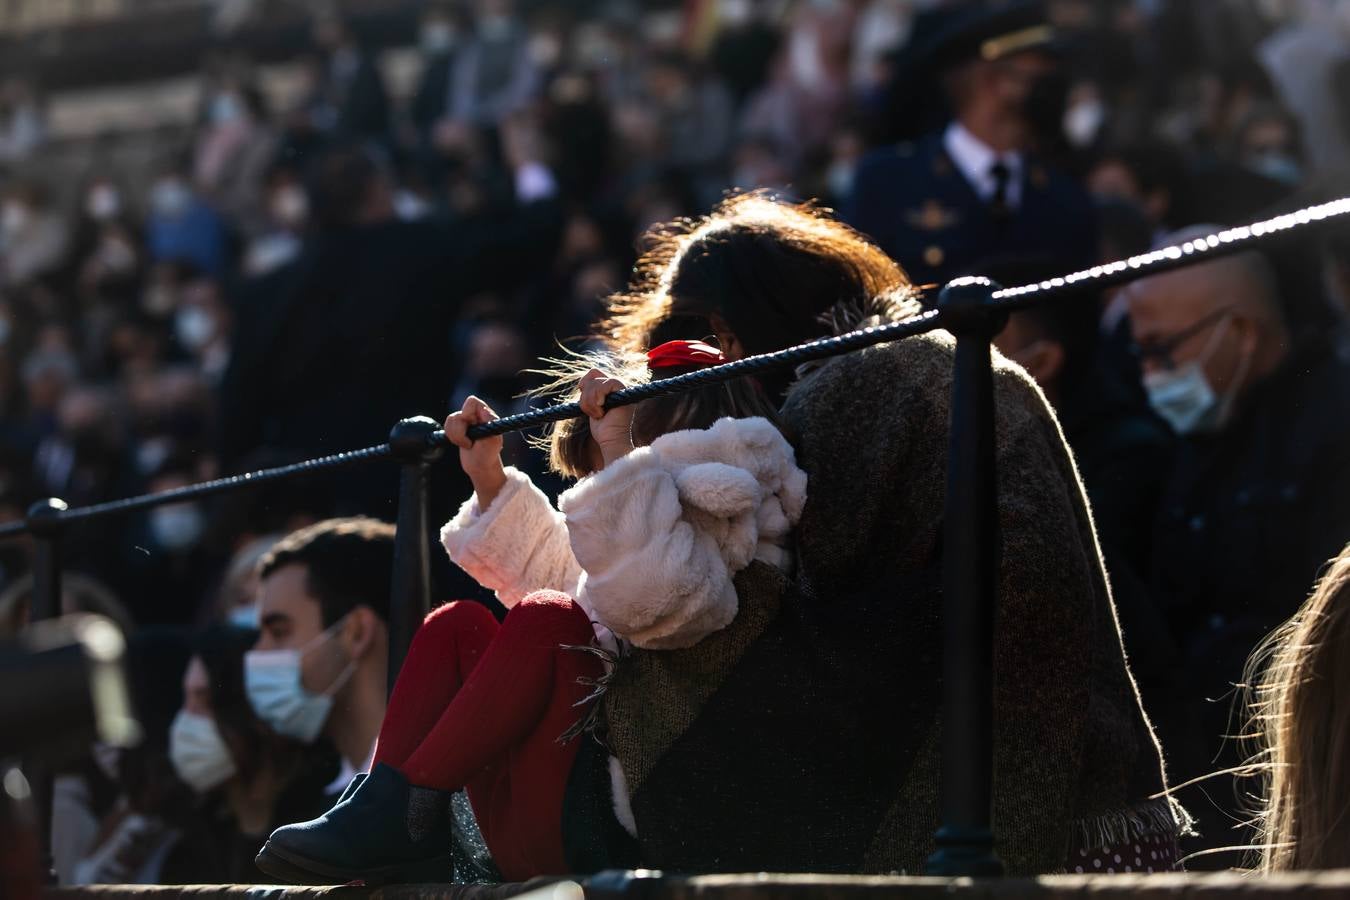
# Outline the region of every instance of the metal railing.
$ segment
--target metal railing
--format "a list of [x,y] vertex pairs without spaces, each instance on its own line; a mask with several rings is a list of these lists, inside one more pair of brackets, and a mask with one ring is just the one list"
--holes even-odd
[[[943,546],[943,656],[941,824],[927,872],[947,876],[1002,874],[991,831],[992,779],[993,645],[997,605],[997,511],[991,342],[1010,312],[1079,292],[1089,292],[1254,247],[1276,235],[1350,214],[1350,198],[1344,198],[1246,226],[1226,230],[1156,251],[1033,284],[1003,288],[984,278],[957,278],[941,290],[936,308],[903,321],[869,328],[618,391],[606,399],[611,408],[752,374],[796,365],[944,328],[955,336]],[[0,540],[29,534],[35,539],[33,620],[59,614],[61,539],[69,525],[341,467],[377,461],[397,461],[401,476],[391,593],[389,672],[391,689],[416,629],[432,606],[429,564],[428,475],[450,445],[434,419],[419,417],[399,421],[384,444],[162,492],[72,509],[55,497],[35,503],[23,521],[0,525]],[[582,415],[578,403],[567,403],[506,417],[469,429],[474,438],[521,430]],[[51,787],[50,774],[29,772],[42,814],[44,844],[48,840]]]

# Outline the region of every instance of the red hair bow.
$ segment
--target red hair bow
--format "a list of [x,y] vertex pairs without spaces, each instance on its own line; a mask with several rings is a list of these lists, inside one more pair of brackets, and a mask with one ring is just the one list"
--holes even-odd
[[674,340],[658,346],[647,352],[648,369],[656,369],[678,367],[706,367],[720,364],[725,361],[722,351],[702,341]]

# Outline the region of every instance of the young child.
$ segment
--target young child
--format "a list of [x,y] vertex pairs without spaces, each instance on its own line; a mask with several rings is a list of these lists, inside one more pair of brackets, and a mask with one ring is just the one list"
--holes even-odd
[[[606,412],[604,399],[625,384],[594,369],[578,381],[579,402],[588,418],[563,423],[552,435],[549,460],[558,471],[581,480],[559,498],[557,511],[523,473],[501,465],[501,438],[470,441],[467,430],[496,416],[475,397],[444,424],[476,491],[441,533],[450,557],[511,610],[501,625],[478,603],[451,603],[433,612],[416,635],[394,689],[381,730],[371,775],[357,779],[331,811],[317,820],[277,829],[259,855],[258,866],[275,877],[310,883],[445,879],[450,835],[446,812],[451,791],[466,789],[488,848],[505,880],[568,872],[561,831],[563,796],[578,744],[564,739],[586,717],[594,685],[625,642],[653,650],[686,647],[730,623],[738,612],[733,576],[755,559],[788,569],[787,539],[805,501],[805,479],[763,393],[745,378]],[[647,355],[650,378],[670,377],[722,362],[719,351],[697,341],[663,343]],[[632,834],[635,830],[619,768],[612,764],[616,816]]]

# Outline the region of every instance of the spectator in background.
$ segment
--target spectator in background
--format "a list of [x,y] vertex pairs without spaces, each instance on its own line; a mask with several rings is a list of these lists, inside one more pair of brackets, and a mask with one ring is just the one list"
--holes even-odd
[[673,50],[662,52],[646,66],[644,89],[655,118],[650,133],[662,163],[689,181],[700,206],[712,204],[726,184],[728,154],[732,146],[734,122],[731,96],[719,81],[705,74],[683,54]]
[[1256,48],[1256,54],[1287,109],[1297,118],[1306,139],[1309,164],[1318,171],[1331,171],[1343,167],[1350,152],[1350,132],[1347,128],[1347,112],[1336,93],[1334,73],[1350,56],[1350,12],[1341,0],[1298,0],[1288,5],[1292,14]]
[[255,711],[278,734],[311,746],[321,735],[331,740],[340,755],[341,771],[328,788],[329,801],[342,792],[356,775],[368,771],[386,705],[391,573],[393,565],[393,526],[368,518],[327,520],[294,532],[275,545],[259,562],[259,617],[262,636],[245,660],[246,692]]
[[151,260],[155,262],[171,262],[186,261],[213,275],[222,275],[226,265],[226,242],[225,225],[220,216],[192,187],[187,170],[180,166],[170,166],[162,171],[153,183],[148,199],[149,212],[146,222],[146,239]]
[[174,314],[174,335],[178,345],[188,356],[198,371],[212,384],[218,384],[228,364],[230,353],[231,317],[221,284],[213,278],[201,276],[187,282],[181,290]]
[[267,174],[264,185],[264,208],[262,226],[250,239],[244,249],[240,265],[242,275],[247,278],[257,278],[268,274],[296,259],[301,249],[303,236],[309,221],[309,199],[300,172],[290,165],[276,164]]
[[34,451],[34,485],[43,495],[60,497],[76,505],[107,499],[106,490],[119,479],[126,449],[126,433],[119,419],[120,410],[114,392],[101,386],[81,384],[64,393],[57,409],[58,429],[41,440]]
[[18,424],[21,440],[35,449],[43,438],[57,430],[59,426],[59,407],[66,393],[77,383],[80,373],[78,360],[68,347],[54,346],[49,348],[37,347],[25,358],[21,367],[21,376],[24,387],[23,417]]
[[45,276],[51,275],[64,260],[70,241],[69,229],[59,212],[52,207],[48,195],[39,185],[29,182],[11,183],[0,199],[0,287],[23,287]]
[[[1200,701],[1222,696],[1239,675],[1248,652],[1262,636],[1285,619],[1321,564],[1350,534],[1350,365],[1334,353],[1325,334],[1306,336],[1290,317],[1267,259],[1254,251],[1134,282],[1124,290],[1150,403],[1181,437],[1153,534],[1151,588],[1181,642],[1193,679],[1189,697],[1205,738],[1198,747],[1174,741],[1169,749],[1180,781],[1213,769],[1214,737],[1225,732],[1227,706]],[[1171,236],[1174,243],[1213,231],[1209,225]]]
[[264,227],[266,217],[264,176],[277,152],[278,138],[268,123],[268,116],[261,91],[237,73],[228,72],[206,90],[203,105],[203,121],[196,138],[193,163],[193,183],[206,199],[238,229],[251,236]]
[[11,77],[0,83],[0,164],[11,164],[25,162],[44,144],[47,134],[46,116],[42,100],[33,84],[21,78]]
[[347,22],[334,14],[317,16],[312,36],[320,54],[318,75],[306,104],[314,127],[320,132],[345,140],[367,140],[381,143],[388,140],[390,133],[390,105],[382,74],[375,60],[360,45]]
[[254,883],[262,877],[252,862],[261,841],[279,824],[310,818],[327,808],[323,789],[338,772],[336,755],[329,744],[306,745],[277,736],[262,723],[250,707],[244,684],[244,657],[257,638],[257,631],[217,624],[198,634],[192,642],[193,653],[183,676],[183,703],[170,729],[169,756],[178,777],[198,795],[197,808],[213,854],[209,860],[192,859],[184,845],[170,849],[161,874],[162,883]]
[[1028,256],[1051,260],[1060,272],[1086,268],[1096,257],[1096,224],[1090,201],[1078,185],[1044,163],[1035,152],[1062,138],[1064,77],[1058,61],[1050,52],[1053,33],[1032,5],[1016,4],[992,12],[970,11],[935,39],[930,54],[942,70],[956,116],[943,132],[874,152],[862,162],[855,174],[845,220],[868,235],[904,267],[916,284],[946,281],[955,275],[975,273],[981,262],[996,257]]
[[422,58],[422,66],[408,111],[418,142],[429,142],[433,128],[451,115],[457,97],[455,75],[465,40],[465,24],[455,5],[440,2],[429,5],[423,13],[420,24],[418,45]]
[[82,312],[91,317],[90,323],[96,331],[105,327],[112,306],[124,308],[135,304],[140,288],[144,262],[139,231],[126,208],[123,191],[110,174],[98,173],[89,179],[83,192],[83,199],[72,242],[72,262],[75,267],[76,288]]
[[1184,158],[1179,149],[1165,142],[1155,141],[1104,149],[1097,157],[1093,167],[1086,173],[1085,184],[1097,200],[1113,200],[1133,203],[1152,225],[1152,238],[1157,238],[1181,224],[1174,217],[1188,173]]
[[260,584],[257,571],[259,562],[283,535],[273,534],[247,540],[235,553],[227,565],[208,619],[208,624],[224,622],[236,628],[257,629],[259,624],[258,599]]
[[1243,166],[1268,178],[1293,186],[1302,183],[1304,166],[1297,122],[1287,111],[1273,104],[1258,104],[1253,107],[1238,125],[1234,137],[1236,157]]
[[539,85],[540,74],[529,52],[529,34],[516,14],[513,0],[475,0],[472,36],[463,46],[453,66],[446,118],[478,126],[497,125],[507,116],[519,110],[534,97]]
[[[186,500],[153,507],[130,527],[122,526],[119,542],[119,589],[123,595],[132,598],[133,612],[141,623],[189,624],[200,619],[202,602],[210,585],[218,579],[223,563],[221,551],[206,540],[209,522],[207,503],[201,500]],[[188,486],[213,473],[201,467],[201,462],[177,447],[151,474],[145,484],[149,492],[159,492]]]

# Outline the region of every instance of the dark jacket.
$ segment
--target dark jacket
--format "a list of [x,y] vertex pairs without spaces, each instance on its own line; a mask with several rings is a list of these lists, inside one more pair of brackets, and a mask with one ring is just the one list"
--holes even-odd
[[1295,353],[1278,371],[1253,388],[1230,425],[1218,434],[1182,440],[1162,501],[1153,553],[1153,591],[1165,605],[1197,672],[1213,673],[1214,687],[1237,681],[1247,654],[1266,632],[1290,616],[1306,597],[1322,564],[1350,541],[1350,363],[1325,345]]
[[1087,194],[1070,179],[1031,156],[1022,165],[1021,202],[1005,221],[997,221],[949,157],[943,145],[942,131],[913,142],[905,142],[870,153],[859,165],[843,220],[869,237],[904,268],[914,284],[942,283],[957,275],[968,274],[982,262],[998,258],[1038,258],[1066,273],[1089,267],[1096,261],[1097,231],[1094,212]]
[[[741,608],[733,626],[684,651],[634,652],[620,662],[605,701],[609,740],[628,777],[644,866],[680,871],[918,872],[931,851],[939,820],[942,529],[952,351],[950,337],[937,333],[834,358],[793,386],[782,412],[809,477],[807,505],[797,531],[795,581],[753,565],[736,578]],[[1001,555],[995,661],[994,819],[998,852],[1014,875],[1062,871],[1070,852],[1183,829],[1183,814],[1155,796],[1165,785],[1159,750],[1136,698],[1082,490],[1052,413],[1021,370],[1001,365],[996,372]]]

